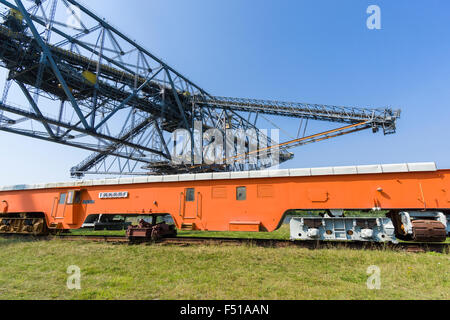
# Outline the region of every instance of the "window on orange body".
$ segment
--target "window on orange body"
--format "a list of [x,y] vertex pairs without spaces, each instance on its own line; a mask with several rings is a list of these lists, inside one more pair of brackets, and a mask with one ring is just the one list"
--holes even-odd
[[194,202],[195,200],[195,189],[193,188],[188,188],[190,189],[186,189],[186,202]]
[[66,193],[62,193],[60,196],[60,199],[59,204],[62,205],[66,203],[67,194]]
[[246,187],[237,187],[236,190],[236,199],[239,201],[245,201],[247,197],[247,194]]

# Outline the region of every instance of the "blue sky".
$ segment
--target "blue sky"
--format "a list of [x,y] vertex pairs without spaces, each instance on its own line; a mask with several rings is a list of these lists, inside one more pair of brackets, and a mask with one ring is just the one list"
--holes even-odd
[[[448,122],[450,118],[450,2],[446,0],[403,0],[389,1],[341,0],[283,0],[275,1],[247,0],[159,0],[145,1],[93,0],[88,3],[89,7],[213,95],[331,104],[348,106],[401,108],[403,112],[396,135],[386,136],[364,132],[295,149],[296,158],[284,167],[307,167],[427,161],[436,161],[439,168],[450,168],[450,134]],[[0,132],[3,149],[0,159],[0,185],[68,180],[70,167],[84,159],[89,153]],[[367,7],[373,4],[380,6],[382,17],[382,30],[368,30],[366,26]],[[286,130],[296,131],[289,121],[280,123]],[[0,88],[3,87],[4,73],[0,71]]]

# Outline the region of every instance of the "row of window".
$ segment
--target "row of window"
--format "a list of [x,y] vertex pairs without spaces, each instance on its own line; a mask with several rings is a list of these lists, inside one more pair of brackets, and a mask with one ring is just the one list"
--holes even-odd
[[77,204],[81,203],[81,191],[70,191],[67,193],[61,193],[60,195],[59,204],[62,205],[67,204],[71,205],[72,204]]
[[[247,200],[247,188],[245,187],[237,187],[236,190],[236,200],[239,201],[243,201]],[[188,188],[190,189],[186,189],[185,197],[185,201],[188,202],[194,202],[195,200],[195,189],[193,188]]]
[[[81,192],[79,191],[70,191],[67,193],[61,193],[60,196],[59,203],[60,205],[69,204],[77,204],[81,203]],[[243,201],[247,200],[247,187],[237,187],[236,190],[236,200],[239,201]],[[187,188],[185,194],[185,201],[188,202],[194,202],[195,200],[195,189],[193,188]]]

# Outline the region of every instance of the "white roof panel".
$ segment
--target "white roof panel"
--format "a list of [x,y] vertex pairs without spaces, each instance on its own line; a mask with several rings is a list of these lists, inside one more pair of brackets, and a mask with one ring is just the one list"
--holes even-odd
[[269,170],[261,170],[259,171],[250,171],[249,176],[251,178],[268,178],[269,176]]
[[365,165],[363,166],[357,166],[357,170],[358,174],[374,174],[383,173],[381,165]]
[[382,165],[383,174],[384,173],[402,173],[409,172],[408,166],[405,162],[404,164],[392,164]]
[[333,167],[325,167],[321,168],[311,168],[311,175],[314,176],[319,176],[334,175],[334,172]]
[[179,175],[166,175],[168,176],[163,176],[163,182],[178,182],[179,180]]
[[196,179],[196,175],[192,174],[184,174],[179,176],[179,181],[195,181]]
[[140,177],[134,177],[133,180],[133,184],[147,183],[148,182],[148,178],[147,176],[144,176]]
[[120,178],[119,180],[119,184],[133,184],[133,178],[131,177],[126,177],[124,178]]
[[356,166],[345,166],[343,167],[334,167],[333,170],[334,174],[337,175],[351,175],[358,174],[358,170]]
[[437,168],[436,163],[408,163],[409,172],[420,172],[433,171],[437,171]]
[[67,188],[79,186],[123,185],[149,183],[167,182],[190,181],[220,180],[258,178],[277,177],[306,177],[310,176],[343,175],[377,174],[388,173],[417,172],[433,172],[437,171],[437,167],[435,163],[405,163],[403,164],[371,165],[359,166],[332,167],[316,168],[309,168],[274,170],[235,172],[175,175],[161,176],[145,176],[132,178],[128,177],[117,179],[106,179],[92,180],[74,181],[59,183],[50,183],[30,185],[0,186],[0,191],[6,191],[55,188]]
[[147,180],[148,183],[154,183],[163,182],[163,176],[149,176]]
[[305,168],[303,169],[290,169],[290,176],[293,177],[300,177],[311,176],[311,168]]
[[231,172],[230,175],[230,179],[244,179],[249,178],[249,173],[248,171],[245,171],[241,172]]
[[[104,185],[115,185],[119,184],[120,180],[118,179],[105,179],[104,181]],[[95,185],[95,182],[94,183]]]
[[230,179],[231,175],[231,173],[229,172],[225,172],[221,173],[213,173],[213,180],[225,180]]
[[289,169],[286,169],[282,170],[268,170],[269,174],[269,177],[288,177],[290,176],[290,172]]

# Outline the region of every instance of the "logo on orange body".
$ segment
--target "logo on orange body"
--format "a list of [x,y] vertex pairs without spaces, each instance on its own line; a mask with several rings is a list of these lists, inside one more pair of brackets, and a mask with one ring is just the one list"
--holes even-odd
[[128,198],[129,193],[127,191],[125,192],[107,192],[99,193],[99,198],[102,199],[119,199]]

